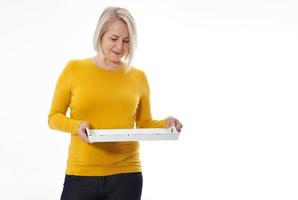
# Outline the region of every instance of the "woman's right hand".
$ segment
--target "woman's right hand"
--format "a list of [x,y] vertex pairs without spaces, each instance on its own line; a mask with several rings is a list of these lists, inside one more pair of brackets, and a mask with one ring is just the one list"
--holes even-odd
[[90,143],[88,139],[87,132],[87,130],[85,129],[89,128],[89,123],[86,121],[84,121],[80,123],[78,129],[78,134],[81,140],[85,142]]

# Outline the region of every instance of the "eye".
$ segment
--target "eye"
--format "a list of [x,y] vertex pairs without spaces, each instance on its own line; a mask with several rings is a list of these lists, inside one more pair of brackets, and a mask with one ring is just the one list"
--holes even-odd
[[113,41],[116,41],[118,39],[116,38],[109,38]]
[[124,43],[129,43],[129,40],[124,40]]

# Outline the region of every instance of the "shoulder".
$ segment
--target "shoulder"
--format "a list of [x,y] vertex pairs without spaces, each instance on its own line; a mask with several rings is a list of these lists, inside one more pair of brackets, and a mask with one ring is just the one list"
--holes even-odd
[[88,58],[84,58],[80,59],[72,59],[68,60],[67,65],[74,67],[81,66],[88,64]]
[[86,58],[82,58],[84,59],[70,59],[66,62],[65,69],[66,71],[70,71],[71,73],[78,72],[82,71],[89,63],[88,64],[88,59]]
[[142,70],[133,66],[131,66],[128,73],[139,78],[145,78],[146,76],[145,72]]

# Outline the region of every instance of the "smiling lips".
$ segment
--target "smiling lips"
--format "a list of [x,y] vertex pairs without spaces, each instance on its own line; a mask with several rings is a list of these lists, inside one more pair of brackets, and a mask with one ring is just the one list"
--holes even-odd
[[111,51],[118,56],[122,54],[122,52],[119,52]]

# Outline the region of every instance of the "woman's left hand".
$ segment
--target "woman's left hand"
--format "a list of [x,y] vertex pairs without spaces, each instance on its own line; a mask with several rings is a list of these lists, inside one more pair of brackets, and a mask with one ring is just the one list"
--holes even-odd
[[181,122],[177,119],[173,117],[172,118],[171,116],[167,118],[167,123],[166,128],[168,128],[172,126],[175,126],[176,130],[180,133],[183,126]]

